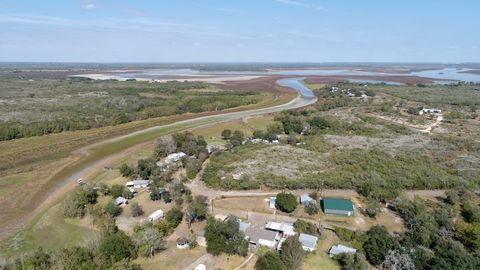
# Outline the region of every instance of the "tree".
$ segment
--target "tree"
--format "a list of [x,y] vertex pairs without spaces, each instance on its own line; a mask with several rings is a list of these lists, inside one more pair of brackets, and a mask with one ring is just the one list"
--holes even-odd
[[133,241],[138,250],[140,256],[147,257],[151,257],[156,253],[167,248],[164,239],[164,235],[158,230],[152,227],[147,227],[139,230],[134,233],[133,237]]
[[230,138],[232,134],[231,130],[229,129],[224,129],[221,133],[221,137],[225,140],[231,139]]
[[20,268],[22,269],[28,269],[43,270],[47,270],[51,268],[52,263],[50,254],[44,252],[42,248],[39,248],[34,252],[26,257],[24,261],[24,267]]
[[341,265],[341,269],[344,270],[366,270],[370,269],[370,267],[363,254],[359,252],[354,253],[356,254],[347,253],[343,253],[339,254],[334,257],[339,263]]
[[120,185],[114,185],[109,188],[109,192],[108,193],[114,198],[120,197],[121,196],[126,198],[129,199],[133,197],[132,193],[124,186]]
[[320,211],[320,204],[315,201],[309,201],[311,202],[307,202],[304,206],[305,212],[310,215],[314,215],[319,213]]
[[366,205],[365,210],[365,212],[369,217],[374,218],[381,212],[381,203],[372,198],[369,198]]
[[244,133],[241,131],[235,130],[230,139],[230,142],[234,147],[238,146],[242,144],[244,139]]
[[135,202],[130,205],[131,211],[132,218],[133,217],[138,217],[143,215],[144,213],[144,212],[141,206],[136,202]]
[[204,220],[207,216],[208,212],[208,208],[207,199],[205,196],[199,195],[195,197],[193,201],[188,208],[190,208],[186,211],[188,212],[187,217],[187,221],[190,223],[196,220]]
[[131,258],[132,259],[136,258],[135,247],[131,239],[124,232],[120,231],[115,233],[105,235],[101,240],[98,249],[99,258],[101,262],[103,268],[107,268],[114,263],[119,261],[123,259]]
[[162,194],[164,191],[154,187],[155,188],[151,188],[150,199],[153,201],[157,201],[161,199],[162,198]]
[[82,187],[78,187],[64,202],[64,216],[72,218],[77,217],[83,217],[86,211],[86,207],[89,205],[95,204],[97,200],[98,195],[95,189],[91,185],[87,185]]
[[270,250],[266,252],[266,253],[259,257],[255,265],[255,269],[258,270],[287,270],[287,269],[283,262],[280,258],[278,254]]
[[183,217],[183,213],[179,207],[174,207],[167,212],[166,216],[166,220],[175,228],[182,222]]
[[119,170],[121,175],[124,177],[129,177],[133,175],[134,173],[134,169],[126,164],[124,164],[126,163],[122,164]]
[[297,236],[293,237],[290,237],[285,240],[282,245],[280,253],[280,257],[287,269],[291,269],[293,270],[300,269],[301,266],[306,253],[303,249],[302,245],[299,240]]
[[95,269],[95,264],[93,260],[93,255],[87,248],[83,247],[70,247],[62,249],[53,255],[53,261],[52,270],[86,270]]
[[391,236],[390,235],[384,226],[373,226],[367,233],[368,238],[364,245],[364,249],[368,259],[371,262],[375,265],[378,265],[382,263],[390,250],[394,250],[398,247],[398,243],[396,239]]
[[252,135],[254,139],[264,139],[265,135],[263,131],[261,130],[254,130]]
[[176,144],[172,136],[170,135],[166,135],[168,136],[163,136],[159,139],[155,148],[154,153],[155,157],[158,158],[164,157],[175,152],[176,152],[177,148]]
[[111,266],[108,270],[142,270],[142,269],[139,264],[132,263],[130,259],[122,259],[121,261],[117,262]]
[[122,211],[122,208],[117,205],[114,201],[110,201],[105,205],[105,209],[104,209],[106,213],[113,217],[116,217],[120,215]]
[[238,217],[230,216],[226,222],[219,221],[213,218],[209,218],[205,230],[205,237],[207,241],[207,252],[214,255],[218,255],[222,253],[233,254],[237,254],[242,256],[246,256],[248,252],[248,243],[245,239],[245,235],[239,229]]
[[387,255],[384,261],[381,265],[381,269],[388,270],[413,270],[415,269],[415,265],[410,257],[407,253],[393,250],[390,250]]
[[163,199],[164,202],[167,203],[171,203],[172,201],[172,194],[170,192],[166,191],[164,191],[162,195]]
[[314,235],[318,234],[317,233],[317,226],[309,222],[299,219],[297,219],[294,223],[293,225],[295,229],[295,232],[300,233],[304,233]]
[[457,190],[450,190],[446,191],[446,196],[445,200],[448,204],[455,205],[460,199],[460,198],[459,194]]
[[277,208],[284,212],[288,213],[293,212],[296,208],[298,204],[296,197],[293,194],[289,193],[282,192],[282,193],[277,194],[276,200],[276,204]]
[[472,203],[468,202],[465,202],[463,208],[463,215],[466,221],[470,223],[479,222],[480,222],[480,207]]

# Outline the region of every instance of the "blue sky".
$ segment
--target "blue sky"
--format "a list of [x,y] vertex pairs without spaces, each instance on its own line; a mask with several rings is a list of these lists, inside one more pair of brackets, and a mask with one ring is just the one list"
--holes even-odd
[[480,1],[474,0],[361,0],[338,0],[334,1],[306,0],[93,0],[0,0],[0,61],[111,62],[264,62],[353,62],[358,61],[375,62],[480,62],[480,20],[478,16]]

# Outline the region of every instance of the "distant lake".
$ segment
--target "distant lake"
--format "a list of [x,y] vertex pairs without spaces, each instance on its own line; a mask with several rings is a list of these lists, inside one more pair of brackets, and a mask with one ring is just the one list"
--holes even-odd
[[276,82],[279,85],[286,87],[292,88],[298,91],[303,97],[308,98],[314,98],[315,96],[312,91],[301,82],[301,81],[305,79],[306,78],[289,78],[285,79],[281,79]]
[[[121,77],[126,78],[147,78],[177,76],[186,76],[195,77],[221,75],[252,75],[265,76],[272,75],[295,76],[343,76],[347,77],[352,76],[415,76],[440,80],[446,80],[445,82],[439,81],[435,83],[450,83],[454,81],[460,81],[480,83],[480,74],[461,73],[470,70],[463,68],[459,69],[455,68],[446,68],[444,69],[417,71],[409,73],[393,73],[373,72],[359,71],[344,69],[315,69],[281,70],[270,70],[262,72],[254,71],[229,71],[207,72],[191,69],[149,69],[117,74]],[[386,80],[367,80],[351,78],[349,81],[361,83],[385,83],[393,85],[399,85],[399,83]]]

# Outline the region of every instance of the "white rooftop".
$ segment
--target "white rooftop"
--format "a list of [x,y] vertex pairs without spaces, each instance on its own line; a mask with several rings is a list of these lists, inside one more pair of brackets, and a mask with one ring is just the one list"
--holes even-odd
[[332,246],[329,252],[330,257],[332,257],[339,254],[344,253],[356,253],[356,249],[342,245],[336,245]]

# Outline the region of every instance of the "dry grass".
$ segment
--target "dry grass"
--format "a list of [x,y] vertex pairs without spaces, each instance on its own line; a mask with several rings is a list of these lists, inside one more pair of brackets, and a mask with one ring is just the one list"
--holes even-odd
[[217,199],[212,202],[214,207],[217,208],[233,210],[251,211],[255,212],[272,214],[273,210],[269,208],[268,203],[268,198],[270,197],[264,196],[253,196],[251,197],[230,197],[222,199]]

